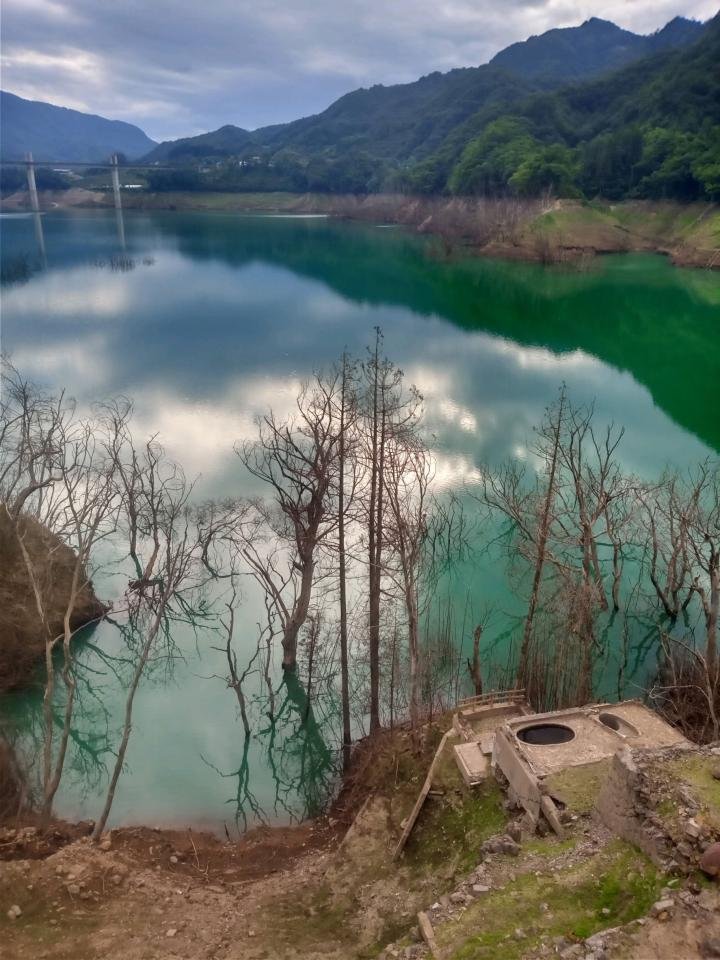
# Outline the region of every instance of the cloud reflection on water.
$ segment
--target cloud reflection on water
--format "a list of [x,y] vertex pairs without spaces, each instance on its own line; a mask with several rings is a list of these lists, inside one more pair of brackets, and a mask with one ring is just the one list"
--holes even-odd
[[[622,454],[627,469],[655,476],[669,458],[684,465],[712,452],[700,439],[702,400],[682,388],[702,374],[661,338],[655,355],[644,357],[631,339],[664,320],[659,305],[692,320],[700,358],[712,348],[701,341],[708,307],[685,292],[683,275],[644,273],[624,280],[621,269],[605,289],[597,276],[563,275],[525,265],[445,263],[431,260],[418,240],[396,231],[371,231],[358,226],[164,215],[126,217],[128,252],[141,265],[128,273],[116,273],[91,266],[97,248],[112,250],[112,221],[98,214],[78,217],[45,217],[49,270],[3,292],[3,345],[23,372],[53,388],[67,387],[83,406],[121,392],[133,398],[139,432],[155,434],[191,477],[201,474],[198,497],[248,493],[232,444],[253,435],[253,418],[271,407],[281,416],[292,410],[300,381],[347,350],[362,359],[377,323],[384,329],[386,350],[424,394],[428,429],[437,436],[436,483],[444,489],[478,481],[481,463],[497,463],[510,456],[528,458],[533,429],[564,379],[575,402],[597,401],[598,419],[627,425]],[[115,816],[127,819],[142,803],[143,815],[160,822],[226,818],[229,783],[218,778],[203,759],[222,772],[233,769],[239,741],[233,700],[209,674],[224,670],[205,650],[203,663],[197,661],[194,636],[182,638],[188,662],[178,665],[171,685],[147,687],[139,697],[129,775],[122,779]],[[257,797],[271,806],[278,785],[272,779],[266,747],[258,742],[249,755]],[[665,362],[674,370],[684,401],[670,417],[667,397],[652,378]],[[474,571],[483,602],[504,588],[502,569]],[[32,222],[16,220],[5,226],[10,250],[32,242]],[[243,613],[243,643],[249,643],[257,612],[254,598],[248,596]],[[615,313],[628,324],[594,341]],[[69,786],[63,798],[68,812],[77,811],[80,801]],[[96,641],[112,648],[112,629],[103,624]],[[599,319],[585,314],[597,298],[603,310]],[[621,336],[628,338],[624,355],[613,352]],[[152,266],[141,266],[146,253],[154,258]]]

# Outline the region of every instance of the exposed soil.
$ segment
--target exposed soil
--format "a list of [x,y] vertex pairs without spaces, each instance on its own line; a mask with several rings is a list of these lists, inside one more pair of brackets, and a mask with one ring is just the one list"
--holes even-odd
[[[460,243],[478,255],[549,263],[583,261],[598,254],[636,251],[664,253],[678,266],[720,268],[720,211],[715,203],[683,204],[663,201],[583,202],[572,200],[539,200],[427,197],[388,195],[347,196],[320,194],[166,193],[153,194],[140,191],[123,195],[125,209],[313,213],[369,222],[401,224],[418,232],[435,235],[449,248]],[[112,206],[111,193],[76,187],[66,191],[48,191],[40,197],[44,209]],[[20,192],[2,198],[2,210],[27,210],[27,193]]]
[[[415,922],[418,911],[428,912],[445,960],[529,960],[558,956],[566,960],[671,960],[709,957],[720,931],[720,886],[691,871],[673,876],[630,843],[616,838],[599,819],[591,797],[597,792],[598,771],[580,768],[562,784],[569,804],[564,814],[566,837],[532,835],[495,780],[471,791],[464,784],[451,760],[452,742],[438,765],[429,797],[401,861],[392,861],[392,850],[448,718],[426,730],[418,753],[405,733],[385,734],[360,746],[344,793],[329,816],[297,827],[253,830],[236,843],[188,830],[154,830],[142,827],[114,830],[97,847],[84,835],[90,825],[55,825],[44,838],[32,826],[0,832],[0,869],[0,941],[7,960],[35,957],[80,960],[190,960],[357,960],[429,957]],[[695,796],[710,811],[717,805],[715,782],[705,768],[718,756],[707,747],[703,753],[647,756],[655,776],[665,777],[660,806],[673,826],[692,811]],[[668,807],[666,792],[679,792],[684,808]],[[357,812],[348,831],[343,822]]]
[[[38,662],[44,657],[46,637],[53,639],[63,633],[63,620],[68,601],[76,554],[53,534],[30,517],[22,516],[19,521],[19,529],[38,581],[42,586],[47,628],[43,626],[34,598],[31,580],[25,566],[12,522],[4,505],[0,503],[0,641],[0,692],[27,684],[32,677]],[[104,614],[107,610],[96,598],[91,583],[85,583],[79,593],[70,621],[73,631]]]

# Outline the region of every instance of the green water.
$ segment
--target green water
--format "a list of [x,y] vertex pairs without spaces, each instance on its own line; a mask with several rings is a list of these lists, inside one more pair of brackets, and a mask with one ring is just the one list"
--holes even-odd
[[[598,421],[623,423],[627,431],[620,455],[626,470],[653,478],[668,463],[687,466],[719,451],[720,275],[675,269],[661,257],[631,255],[599,259],[583,270],[438,256],[433,242],[395,229],[317,219],[169,213],[125,215],[126,250],[120,262],[114,214],[88,212],[42,216],[46,263],[38,256],[33,220],[25,217],[2,217],[3,259],[17,279],[3,288],[2,346],[25,375],[52,387],[68,387],[81,406],[119,392],[134,398],[139,428],[159,434],[166,448],[198,480],[198,497],[247,492],[232,443],[253,435],[253,416],[271,405],[279,412],[291,408],[299,380],[347,349],[361,356],[376,324],[384,330],[386,349],[424,393],[428,424],[438,439],[438,478],[448,490],[472,484],[478,464],[525,456],[531,431],[563,380],[576,403],[595,401]],[[302,694],[276,679],[278,719],[270,725],[259,699],[252,706],[255,736],[245,745],[232,693],[213,675],[226,673],[207,633],[178,628],[176,638],[183,655],[171,672],[157,670],[148,677],[138,697],[127,768],[117,792],[112,821],[240,827],[262,818],[287,821],[314,811],[335,779],[337,716],[332,696],[323,698],[310,722],[303,723]],[[82,682],[68,770],[57,804],[59,814],[96,816],[117,739],[127,670],[119,630],[107,622],[94,631],[81,650]],[[502,644],[520,608],[497,557],[479,556],[459,570],[448,590],[459,608],[469,605],[468,622],[488,604],[496,610],[486,638],[490,647]],[[39,724],[38,690],[8,699],[4,708],[22,731],[24,749],[32,755]],[[652,662],[650,645],[636,639],[624,694],[634,695]],[[257,616],[257,599],[249,595],[241,613],[240,654]],[[614,692],[616,665],[610,660],[598,682],[605,692]]]

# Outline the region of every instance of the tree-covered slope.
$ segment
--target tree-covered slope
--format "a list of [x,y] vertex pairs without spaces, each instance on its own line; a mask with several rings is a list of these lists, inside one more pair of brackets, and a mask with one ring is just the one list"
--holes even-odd
[[[225,158],[236,154],[246,159],[259,151],[266,160],[280,152],[274,166],[284,176],[297,160],[362,157],[371,189],[383,185],[388,166],[401,166],[427,157],[442,146],[453,133],[480,110],[491,110],[496,116],[535,90],[547,89],[578,77],[588,78],[644,56],[659,46],[682,46],[703,30],[700,24],[678,19],[650,38],[633,34],[605,21],[590,20],[577,27],[551,31],[511,47],[496,56],[490,64],[428,75],[412,83],[355,90],[337,100],[321,114],[249,132],[236,127],[225,127],[208,134],[160,145],[147,159],[191,162],[200,158]],[[322,182],[329,172],[321,165],[310,171],[311,180]],[[258,176],[246,170],[245,175]]]
[[179,160],[183,161],[211,157],[226,157],[235,155],[253,145],[254,139],[251,133],[237,126],[225,125],[217,130],[197,136],[162,142],[149,153],[146,159],[150,162],[171,162]]
[[489,62],[493,65],[528,79],[586,79],[594,75],[622,67],[634,61],[668,48],[679,47],[699,39],[703,27],[699,22],[676,17],[662,29],[651,35],[643,36],[622,29],[611,22],[595,18],[590,19],[577,28],[559,28],[511,45],[499,53]]
[[628,196],[691,199],[720,196],[720,14],[706,26],[699,41],[686,49],[663,52],[599,79],[553,91],[537,92],[517,102],[507,112],[487,106],[454,131],[429,159],[402,172],[402,183],[408,190],[445,190],[460,194],[511,192],[528,195],[550,189],[565,195],[604,195],[612,199]]
[[27,152],[32,152],[37,160],[89,162],[106,160],[112,153],[123,153],[129,158],[136,159],[147,153],[155,144],[140,128],[128,123],[116,121],[37,101],[30,101],[4,91],[0,93],[0,153],[3,160],[23,159]]

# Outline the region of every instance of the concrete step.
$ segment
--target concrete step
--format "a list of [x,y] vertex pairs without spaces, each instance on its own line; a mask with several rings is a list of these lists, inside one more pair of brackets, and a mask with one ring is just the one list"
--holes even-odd
[[453,747],[456,763],[465,783],[469,786],[474,786],[480,783],[487,777],[489,770],[489,759],[483,752],[478,742],[457,744]]

